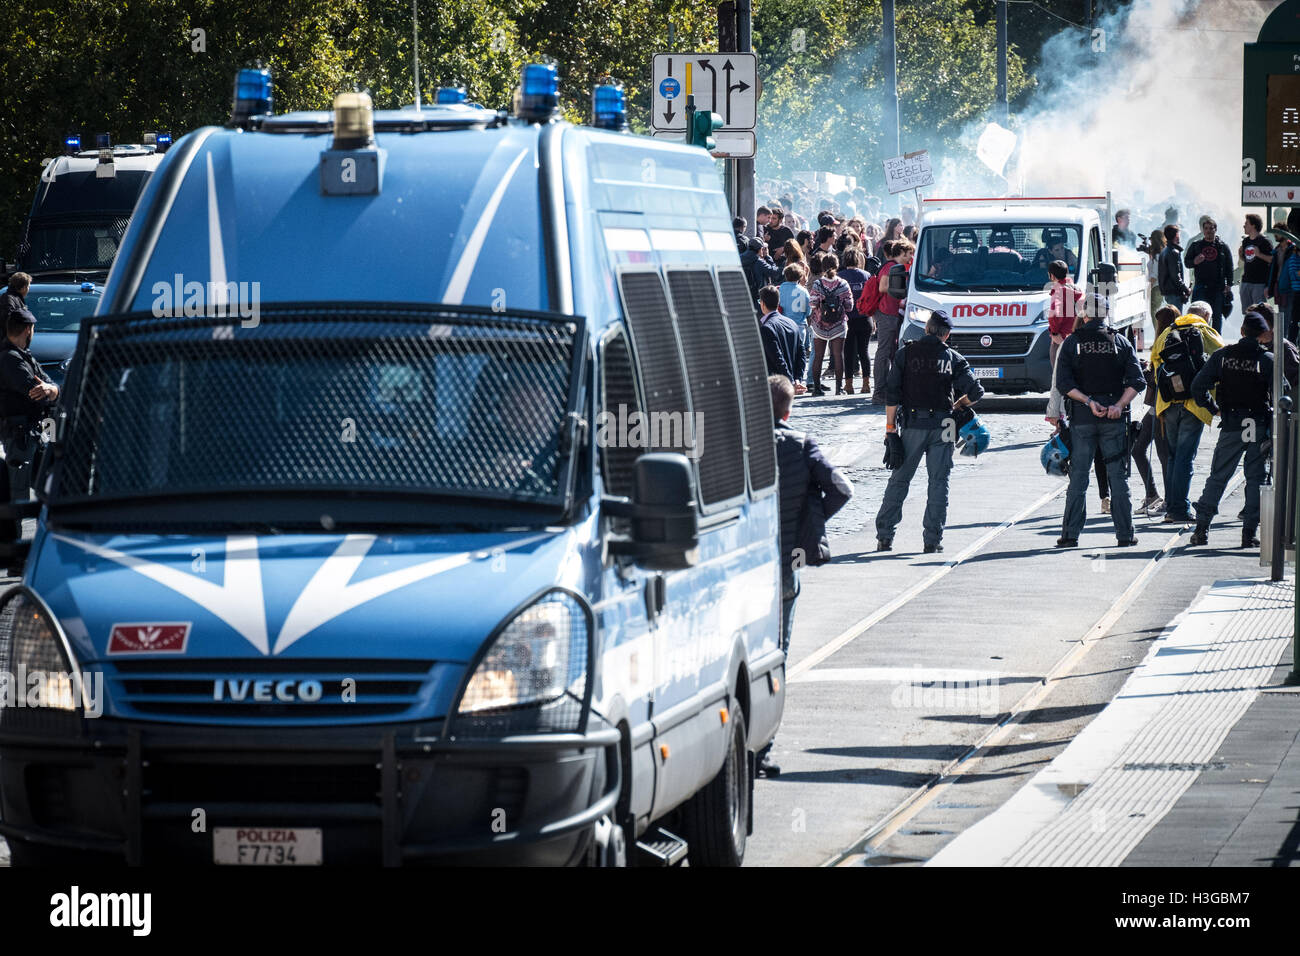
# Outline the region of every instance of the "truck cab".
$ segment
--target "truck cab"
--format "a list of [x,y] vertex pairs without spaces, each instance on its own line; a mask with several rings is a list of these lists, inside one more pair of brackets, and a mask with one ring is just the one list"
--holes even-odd
[[1055,260],[1065,261],[1075,284],[1081,289],[1090,284],[1107,294],[1111,308],[1110,325],[1123,330],[1147,320],[1149,304],[1144,254],[1127,251],[1114,280],[1098,279],[1098,266],[1115,265],[1105,227],[1109,197],[1084,197],[1075,199],[924,200],[916,253],[910,276],[902,342],[919,338],[932,311],[946,311],[954,325],[948,343],[966,358],[988,392],[1004,394],[1048,391],[1052,384],[1047,313],[1050,283],[1047,265]]
[[[773,415],[759,333],[715,165],[705,150],[621,133],[621,107],[599,111],[601,129],[560,122],[553,66],[528,66],[512,115],[463,103],[375,112],[364,94],[340,94],[333,111],[271,114],[269,75],[241,77],[230,127],[205,127],[178,140],[143,193],[95,315],[82,324],[60,423],[44,469],[23,581],[0,600],[0,670],[50,674],[34,706],[0,699],[0,827],[17,863],[48,863],[68,854],[131,864],[676,863],[739,865],[749,830],[753,756],[776,734],[784,698]],[[204,831],[192,829],[193,807],[205,808]]]

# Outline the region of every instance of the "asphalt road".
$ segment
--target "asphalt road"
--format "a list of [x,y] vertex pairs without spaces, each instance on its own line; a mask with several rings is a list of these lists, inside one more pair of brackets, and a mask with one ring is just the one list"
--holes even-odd
[[[991,448],[977,459],[956,458],[943,554],[921,554],[924,467],[916,474],[891,553],[875,554],[875,519],[888,473],[882,466],[884,409],[855,396],[798,399],[791,423],[815,436],[855,484],[855,498],[830,522],[831,565],[805,571],[792,634],[785,715],[773,755],[784,772],[756,782],[754,826],[745,865],[891,864],[923,862],[956,835],[1006,800],[1104,707],[1165,626],[1216,578],[1259,575],[1258,554],[1239,550],[1241,486],[1224,502],[1208,548],[1187,549],[1190,528],[1137,517],[1138,548],[1118,548],[1110,517],[1101,514],[1095,487],[1088,494],[1088,521],[1077,550],[1057,551],[1066,480],[1045,475],[1037,456],[1051,429],[1043,420],[1043,396],[982,401],[979,414],[992,434]],[[1194,501],[1206,474],[1217,430],[1205,431],[1191,492]],[[958,769],[959,782],[926,792],[938,775]],[[1006,728],[998,727],[1029,698],[1030,707]],[[977,760],[960,760],[996,733]],[[1139,502],[1142,485],[1135,468],[1129,485]],[[1044,696],[1044,677],[1064,677]]]

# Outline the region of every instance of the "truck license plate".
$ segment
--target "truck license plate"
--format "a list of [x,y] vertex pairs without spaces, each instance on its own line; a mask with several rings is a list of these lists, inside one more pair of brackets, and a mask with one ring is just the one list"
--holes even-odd
[[973,367],[973,373],[976,378],[999,378],[1003,377],[1003,369],[999,367],[995,368],[985,367]]
[[296,828],[250,827],[224,828],[218,827],[213,830],[214,863],[229,865],[264,865],[271,866],[320,865],[322,861],[322,830],[318,828]]

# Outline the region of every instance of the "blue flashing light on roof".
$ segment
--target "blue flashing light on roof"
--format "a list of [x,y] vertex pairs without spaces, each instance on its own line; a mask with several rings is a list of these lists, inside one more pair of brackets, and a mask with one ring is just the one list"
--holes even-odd
[[626,115],[626,103],[623,85],[615,80],[595,86],[593,92],[593,125],[599,128],[618,131],[626,130],[628,126]]
[[65,137],[65,152],[70,155],[76,154],[81,148],[81,138],[79,134],[71,134]]
[[170,133],[161,132],[157,134],[155,143],[157,152],[164,152],[172,145],[173,139]]
[[270,114],[272,110],[272,88],[270,70],[263,68],[243,68],[238,71],[235,82],[231,124],[237,126],[246,124],[251,118]]
[[521,86],[516,93],[515,114],[520,118],[535,122],[544,122],[552,118],[558,111],[558,74],[555,65],[550,63],[535,63],[524,66]]
[[93,282],[85,281],[80,284],[80,290],[85,293],[95,292],[95,287]]
[[460,86],[439,87],[436,93],[436,103],[440,105],[449,105],[466,103],[467,99],[466,87]]

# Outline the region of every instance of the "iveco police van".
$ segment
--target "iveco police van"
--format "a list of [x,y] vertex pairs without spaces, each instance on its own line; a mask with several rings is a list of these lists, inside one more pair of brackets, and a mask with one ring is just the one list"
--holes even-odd
[[106,135],[97,136],[100,147],[82,150],[80,135],[65,137],[65,155],[45,161],[28,218],[24,224],[14,269],[31,274],[35,283],[76,283],[86,280],[103,281],[112,264],[140,196],[171,143],[170,133],[149,133],[143,144],[111,146]]
[[989,392],[1008,394],[1050,390],[1052,375],[1047,315],[1050,261],[1064,260],[1077,287],[1098,282],[1098,266],[1118,266],[1115,279],[1102,278],[1096,287],[1106,293],[1110,304],[1109,324],[1124,331],[1148,320],[1149,296],[1144,254],[1125,251],[1125,261],[1114,262],[1109,242],[1110,197],[1092,197],[923,200],[916,254],[910,275],[902,342],[922,337],[929,314],[938,309],[948,313],[954,326],[948,343],[970,361],[974,373]]
[[714,164],[705,150],[625,134],[620,86],[596,89],[597,129],[559,122],[554,68],[528,66],[511,115],[460,103],[374,112],[364,94],[341,94],[331,112],[271,113],[268,74],[241,73],[232,125],[200,129],[177,141],[143,195],[95,315],[82,324],[22,580],[0,607],[0,664],[30,693],[0,697],[0,827],[18,864],[75,858],[278,865],[445,862],[739,864],[749,830],[753,754],[774,737],[784,700],[772,411],[758,330]]

